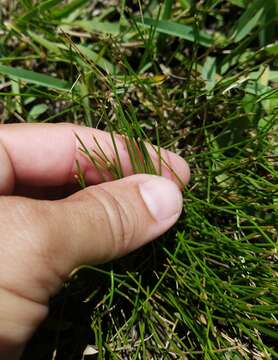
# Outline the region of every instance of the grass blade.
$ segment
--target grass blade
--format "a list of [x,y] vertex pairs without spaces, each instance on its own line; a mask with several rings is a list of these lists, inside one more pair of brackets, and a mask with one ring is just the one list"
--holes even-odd
[[171,21],[161,20],[156,21],[156,20],[149,18],[144,18],[143,20],[139,18],[134,19],[137,24],[146,28],[154,27],[157,32],[173,36],[179,37],[206,47],[210,47],[214,44],[213,37],[208,33],[204,31],[199,31],[198,29],[194,29],[194,27],[174,22]]
[[246,10],[241,16],[238,21],[235,25],[234,27],[234,31],[232,35],[232,40],[237,43],[238,42],[245,38],[259,23],[264,11],[264,6],[265,0],[256,0],[252,2],[251,2],[249,7]]
[[64,91],[70,91],[71,87],[71,86],[68,82],[46,75],[32,71],[19,68],[9,67],[11,66],[0,65],[0,73],[1,73],[10,77],[13,77],[13,79],[22,80],[28,83],[31,83],[45,87]]

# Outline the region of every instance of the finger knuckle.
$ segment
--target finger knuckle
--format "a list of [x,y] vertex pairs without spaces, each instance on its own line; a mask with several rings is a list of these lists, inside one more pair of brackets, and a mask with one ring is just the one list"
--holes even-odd
[[115,195],[103,189],[99,189],[93,193],[93,197],[98,204],[100,208],[101,217],[103,222],[103,226],[108,230],[107,236],[111,242],[112,250],[110,247],[111,255],[113,257],[118,254],[122,254],[127,253],[131,246],[131,244],[134,239],[136,234],[136,230],[138,223],[137,215],[132,205],[122,199],[118,199]]

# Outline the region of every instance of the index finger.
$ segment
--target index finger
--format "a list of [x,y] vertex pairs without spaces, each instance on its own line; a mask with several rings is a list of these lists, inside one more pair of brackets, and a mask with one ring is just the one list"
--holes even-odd
[[[103,151],[109,160],[115,159],[115,148],[110,134],[103,131],[82,126],[70,124],[14,124],[10,125],[0,125],[0,141],[10,163],[3,168],[3,161],[2,164],[2,172],[9,169],[10,174],[3,177],[12,183],[43,187],[44,186],[60,186],[75,181],[76,170],[76,162],[78,161],[87,183],[89,185],[100,183],[102,179],[98,170],[80,151],[80,144],[76,136],[80,138],[86,147],[91,151],[98,151],[98,145]],[[162,165],[162,175],[178,182],[175,173],[184,184],[188,182],[189,178],[189,169],[187,164],[181,157],[167,150],[161,150],[160,156],[163,158]],[[126,147],[125,142],[121,136],[116,136],[115,139],[117,151],[120,159],[124,176],[128,176],[133,174],[133,170],[129,154]],[[159,157],[156,151],[150,147],[150,154],[156,167],[158,167]],[[106,174],[108,180],[112,180],[109,176],[109,168],[103,170]],[[1,192],[1,180],[0,182],[0,194]]]

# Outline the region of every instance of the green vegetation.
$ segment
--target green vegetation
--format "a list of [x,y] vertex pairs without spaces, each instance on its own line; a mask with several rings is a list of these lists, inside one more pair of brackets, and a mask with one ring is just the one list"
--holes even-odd
[[[27,348],[25,359],[81,359],[84,348],[89,344],[94,345],[97,359],[273,359],[278,356],[278,291],[277,240],[278,218],[278,4],[277,0],[176,0],[120,1],[117,6],[116,1],[60,0],[1,0],[0,13],[0,122],[75,122],[146,139],[177,152],[190,163],[193,178],[184,193],[184,212],[177,225],[158,241],[121,260],[99,267],[83,267],[51,302],[51,315]],[[148,160],[147,165],[139,164],[138,171],[154,172]],[[121,176],[121,167],[114,163],[113,173],[116,178]]]

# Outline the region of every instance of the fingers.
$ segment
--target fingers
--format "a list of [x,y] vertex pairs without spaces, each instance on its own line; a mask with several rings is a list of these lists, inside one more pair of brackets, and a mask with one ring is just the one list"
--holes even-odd
[[[12,291],[10,284],[16,288],[16,293],[26,298],[39,303],[45,303],[49,295],[54,293],[65,278],[73,269],[81,264],[88,263],[99,264],[124,255],[138,248],[162,234],[176,222],[182,210],[182,196],[179,189],[175,183],[165,178],[148,175],[135,175],[121,180],[90,187],[75,194],[65,200],[53,201],[41,201],[12,197],[1,198],[0,207],[0,217],[2,207],[8,217],[8,221],[3,217],[1,226],[5,229],[11,228],[11,234],[7,229],[4,237],[1,241],[0,286]],[[8,223],[12,221],[12,227]],[[11,270],[5,272],[7,268]]]
[[[76,159],[80,162],[82,170],[85,174],[86,180],[88,185],[101,183],[102,179],[99,173],[85,157],[81,153],[79,149],[80,145],[75,134],[79,136],[86,146],[91,152],[94,150],[100,152],[94,138],[107,156],[111,160],[115,159],[115,153],[113,143],[110,134],[99,130],[68,124],[15,124],[11,125],[0,125],[0,155],[0,159],[5,158],[1,164],[1,178],[9,179],[7,187],[7,180],[0,180],[0,194],[8,194],[14,182],[21,184],[37,186],[58,186],[75,181],[74,177],[76,173]],[[189,168],[185,161],[177,155],[165,150],[161,150],[161,156],[166,161],[162,161],[162,175],[172,179],[178,182],[175,175],[176,173],[183,183],[187,183],[189,179]],[[132,168],[128,152],[122,137],[116,135],[116,144],[123,169],[124,175],[127,176],[132,174]],[[156,151],[152,148],[149,149],[157,169],[159,160]],[[105,175],[110,179],[108,170]],[[166,163],[174,170],[170,171]]]
[[150,175],[135,175],[124,179],[91,187],[76,194],[63,201],[59,205],[61,213],[66,214],[64,224],[66,223],[64,235],[68,240],[73,251],[72,260],[69,264],[69,269],[83,263],[93,262],[95,264],[106,262],[112,259],[120,257],[138,248],[161,235],[175,223],[180,215],[182,208],[182,194],[175,183],[164,178]]
[[53,201],[41,201],[9,196],[0,198],[0,231],[1,235],[0,254],[0,353],[2,348],[9,354],[10,349],[14,349],[16,345],[20,348],[28,339],[47,313],[47,301],[58,289],[67,275],[77,266],[86,263],[98,264],[125,255],[159,236],[176,222],[182,210],[182,196],[177,184],[165,178],[148,175],[136,175],[120,180],[89,187],[71,196],[65,200]]
[[[55,263],[51,266],[62,278],[80,264],[89,263],[97,264],[106,262],[125,255],[153,240],[162,234],[174,224],[181,214],[183,202],[181,192],[175,183],[165,178],[148,175],[135,175],[116,181],[90,187],[73,195],[66,200],[58,201],[54,211],[56,220],[59,224],[57,233],[52,235],[49,253],[55,253]],[[62,251],[58,256],[57,244]]]

